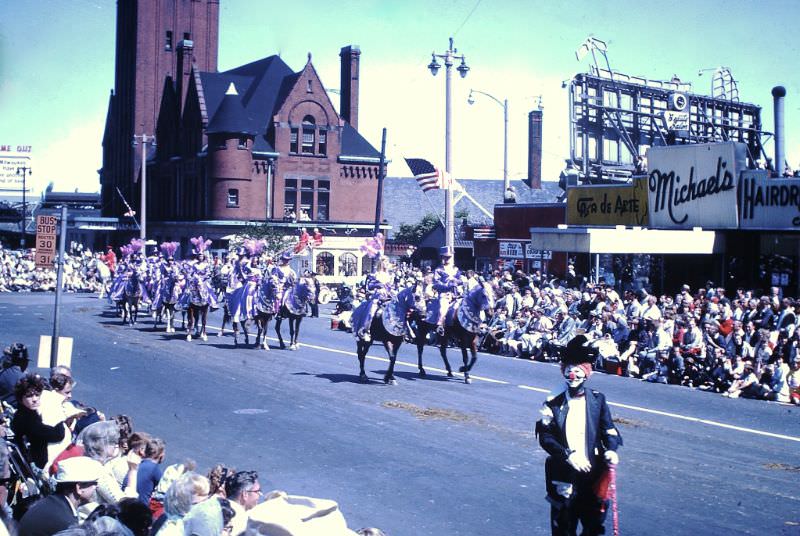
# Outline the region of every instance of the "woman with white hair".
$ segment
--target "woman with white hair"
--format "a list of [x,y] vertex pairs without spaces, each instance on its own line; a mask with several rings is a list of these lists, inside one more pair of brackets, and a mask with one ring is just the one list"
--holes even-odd
[[137,498],[137,471],[142,458],[132,450],[127,454],[126,459],[128,470],[126,477],[126,484],[124,489],[114,476],[113,465],[120,456],[120,449],[119,445],[120,433],[118,425],[115,421],[100,421],[89,426],[81,432],[78,440],[83,444],[85,455],[100,462],[103,466],[104,470],[97,487],[93,506],[100,504],[114,504],[127,497]]

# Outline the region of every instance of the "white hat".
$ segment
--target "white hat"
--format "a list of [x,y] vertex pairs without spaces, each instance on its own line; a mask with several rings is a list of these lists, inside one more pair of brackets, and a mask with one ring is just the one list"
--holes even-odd
[[58,464],[58,470],[55,477],[56,482],[61,483],[72,483],[95,482],[99,480],[103,470],[102,466],[97,460],[84,456],[79,456],[60,461]]

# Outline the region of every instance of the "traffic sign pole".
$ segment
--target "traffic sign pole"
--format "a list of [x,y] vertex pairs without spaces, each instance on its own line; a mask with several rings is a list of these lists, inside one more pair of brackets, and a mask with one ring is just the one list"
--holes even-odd
[[55,297],[53,332],[51,342],[50,367],[52,368],[57,365],[60,318],[60,304],[63,282],[63,270],[65,254],[65,247],[67,224],[67,209],[66,205],[62,205],[61,210],[61,224],[59,248],[59,254],[57,258],[57,283]]

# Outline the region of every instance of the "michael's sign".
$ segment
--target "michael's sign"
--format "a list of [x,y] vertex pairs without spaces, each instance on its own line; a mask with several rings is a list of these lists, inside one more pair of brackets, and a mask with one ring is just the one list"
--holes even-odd
[[739,170],[745,167],[745,145],[727,141],[726,143],[700,144],[650,148],[647,155],[649,173],[648,178],[648,195],[650,219],[650,226],[656,228],[737,228],[736,190]]

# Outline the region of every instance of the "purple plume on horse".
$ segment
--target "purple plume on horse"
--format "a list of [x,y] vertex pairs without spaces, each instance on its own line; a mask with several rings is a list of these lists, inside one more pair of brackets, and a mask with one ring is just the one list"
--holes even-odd
[[145,242],[143,239],[137,239],[135,238],[130,240],[130,249],[132,254],[140,252],[144,248]]
[[168,257],[174,257],[176,251],[179,246],[179,242],[164,242],[159,246],[164,255]]
[[132,248],[128,245],[124,245],[120,247],[120,249],[123,258],[131,257],[130,256],[133,252]]
[[190,239],[191,242],[194,246],[195,252],[199,254],[205,252],[212,243],[212,240],[206,240],[202,235],[198,237],[194,237]]

